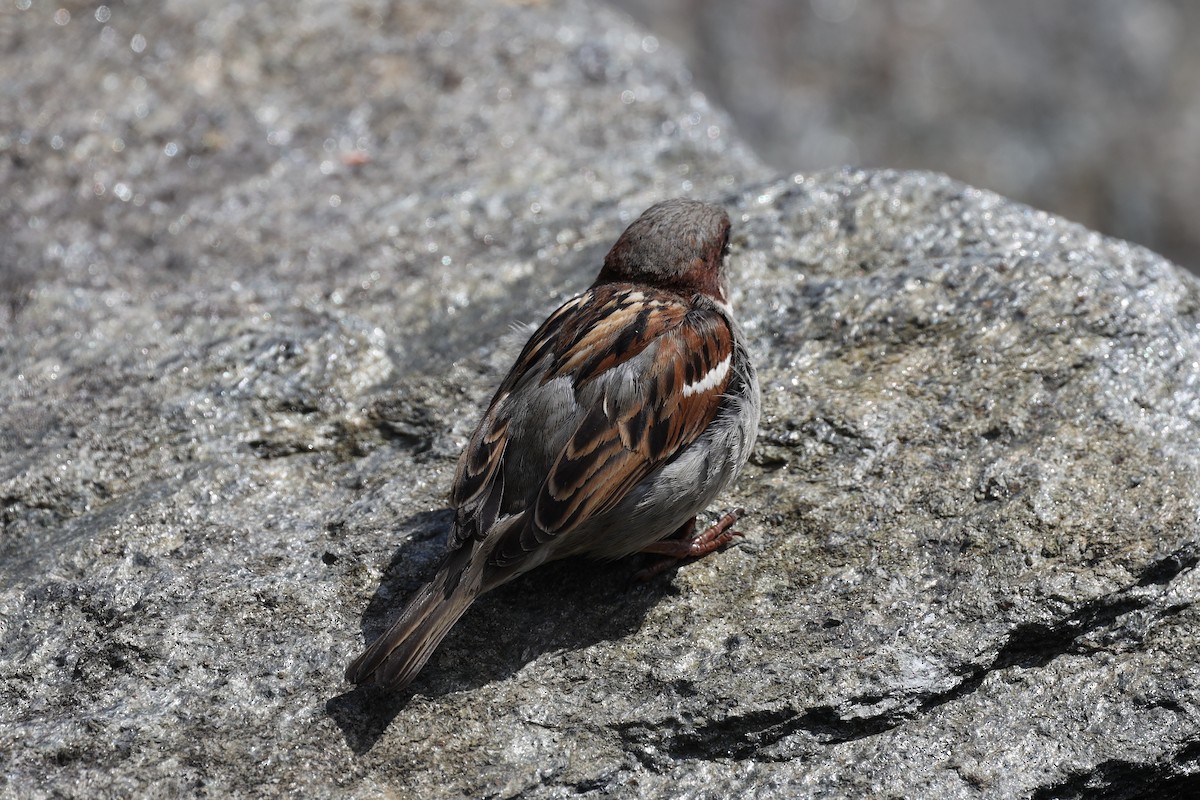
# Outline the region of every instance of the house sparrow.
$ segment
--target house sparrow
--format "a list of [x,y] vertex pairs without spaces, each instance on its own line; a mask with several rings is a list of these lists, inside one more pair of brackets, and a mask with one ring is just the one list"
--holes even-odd
[[412,681],[446,634],[478,596],[548,561],[577,555],[611,560],[642,551],[678,559],[712,552],[731,540],[736,511],[696,537],[695,516],[737,477],[748,457],[756,435],[760,404],[757,377],[730,306],[724,264],[730,239],[730,219],[720,207],[678,198],[650,207],[617,240],[592,286],[557,309],[533,334],[492,400],[459,461],[451,495],[455,514],[447,553],[434,578],[417,592],[391,627],[347,667],[346,680],[400,689]]

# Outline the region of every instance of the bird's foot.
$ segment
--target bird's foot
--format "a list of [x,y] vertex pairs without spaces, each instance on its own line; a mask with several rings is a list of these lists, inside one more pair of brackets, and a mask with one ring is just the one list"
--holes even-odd
[[737,508],[726,513],[714,524],[700,534],[695,534],[695,518],[686,523],[673,537],[650,544],[642,548],[640,552],[665,556],[635,574],[635,579],[640,582],[646,582],[685,559],[701,557],[722,548],[742,533],[730,529],[745,513],[745,509]]

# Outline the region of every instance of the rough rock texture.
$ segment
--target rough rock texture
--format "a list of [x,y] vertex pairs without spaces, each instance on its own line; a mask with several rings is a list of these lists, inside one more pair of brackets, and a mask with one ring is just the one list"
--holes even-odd
[[[278,3],[36,7],[0,15],[0,184],[0,453],[0,793],[14,797],[303,793],[307,796],[985,797],[1190,796],[1200,785],[1197,510],[1200,506],[1200,291],[1195,281],[1153,254],[934,175],[846,172],[771,180],[698,95],[672,53],[645,54],[641,32],[587,3]],[[513,320],[534,321],[590,280],[602,254],[630,217],[657,198],[683,193],[725,202],[735,219],[736,298],[764,379],[765,422],[751,467],[725,502],[753,509],[740,544],[644,586],[629,585],[635,564],[559,564],[485,597],[465,618],[406,696],[383,698],[342,684],[343,666],[433,565],[448,518],[444,500],[457,452],[511,355]]]

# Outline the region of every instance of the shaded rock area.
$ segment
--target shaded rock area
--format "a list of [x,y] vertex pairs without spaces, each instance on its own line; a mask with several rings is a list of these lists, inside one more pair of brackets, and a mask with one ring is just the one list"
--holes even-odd
[[[677,58],[609,11],[584,3],[265,3],[36,7],[1,14],[0,211],[0,792],[9,797],[292,794],[365,797],[1075,797],[1192,796],[1200,785],[1197,509],[1200,505],[1200,292],[1194,279],[1154,254],[933,174],[841,171],[772,179],[692,86]],[[444,502],[458,452],[520,339],[513,322],[534,322],[590,281],[608,244],[646,204],[679,193],[723,202],[734,217],[735,296],[764,382],[764,421],[751,466],[723,503],[752,509],[737,545],[642,586],[630,583],[636,563],[554,565],[484,597],[456,628],[408,694],[385,698],[342,683],[343,666],[434,565],[449,518]]]

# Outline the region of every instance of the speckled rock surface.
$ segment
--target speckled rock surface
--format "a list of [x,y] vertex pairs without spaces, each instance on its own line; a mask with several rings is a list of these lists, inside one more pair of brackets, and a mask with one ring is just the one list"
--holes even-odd
[[[970,797],[1191,796],[1200,757],[1197,510],[1200,506],[1200,292],[1195,281],[1155,255],[932,174],[833,172],[772,181],[693,89],[672,53],[645,54],[640,31],[586,3],[465,3],[181,5],[3,11],[0,118],[13,121],[0,138],[0,325],[0,793],[10,797],[281,794],[424,797]],[[439,556],[454,458],[511,355],[513,321],[533,322],[589,282],[608,243],[650,201],[680,193],[723,201],[735,219],[736,297],[764,382],[765,421],[751,466],[725,502],[753,509],[738,545],[645,586],[629,584],[634,564],[559,564],[487,596],[466,616],[406,696],[383,698],[342,684],[342,668]]]

